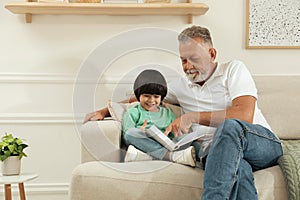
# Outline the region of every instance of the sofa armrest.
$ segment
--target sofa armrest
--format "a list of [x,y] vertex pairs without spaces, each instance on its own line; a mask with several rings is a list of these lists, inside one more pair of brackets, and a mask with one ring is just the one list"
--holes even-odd
[[82,126],[80,131],[81,147],[81,161],[82,163],[90,161],[105,161],[120,162],[121,158],[121,152],[120,148],[121,142],[121,123],[111,119],[106,119],[101,121],[90,121],[83,125]]

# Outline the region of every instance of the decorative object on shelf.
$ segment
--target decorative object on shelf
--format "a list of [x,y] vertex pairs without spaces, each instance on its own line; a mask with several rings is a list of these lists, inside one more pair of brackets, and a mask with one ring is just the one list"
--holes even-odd
[[68,2],[68,0],[38,0],[34,2],[38,2],[51,3],[56,3],[63,2],[61,3],[65,2]]
[[247,0],[247,8],[246,25],[247,23],[246,32],[246,48],[300,48],[300,21],[299,19],[300,1],[298,0],[280,1],[258,0]]
[[138,3],[142,3],[144,2],[140,2],[137,0],[103,0],[103,3],[114,4],[130,4],[134,3],[134,4]]
[[101,0],[69,0],[70,3],[101,3]]
[[146,0],[143,2],[148,3],[169,3],[172,1],[170,0]]
[[24,149],[28,147],[28,145],[24,143],[24,140],[17,137],[15,137],[11,134],[4,133],[6,134],[1,138],[0,145],[0,159],[2,162],[2,174],[5,175],[16,175],[20,174],[21,166],[21,161],[22,157],[26,157],[27,156],[24,151]]

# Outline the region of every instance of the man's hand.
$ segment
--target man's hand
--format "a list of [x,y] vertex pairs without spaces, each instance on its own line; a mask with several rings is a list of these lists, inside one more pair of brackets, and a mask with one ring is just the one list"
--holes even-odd
[[183,134],[189,132],[189,128],[190,128],[193,122],[192,118],[189,113],[187,113],[177,118],[167,127],[165,132],[163,133],[166,135],[167,135],[171,132],[173,132],[175,137],[181,136]]
[[84,120],[83,123],[84,124],[89,121],[93,121],[102,120],[107,116],[109,115],[109,112],[107,108],[104,108],[104,109],[90,113],[86,115]]

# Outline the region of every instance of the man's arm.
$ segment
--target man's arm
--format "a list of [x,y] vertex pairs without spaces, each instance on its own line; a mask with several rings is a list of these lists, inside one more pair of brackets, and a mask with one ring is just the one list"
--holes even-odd
[[84,124],[89,121],[93,121],[102,120],[106,117],[109,117],[110,115],[109,111],[107,107],[106,107],[102,109],[94,112],[89,113],[86,115],[84,120],[83,123]]
[[[89,121],[95,121],[102,120],[106,117],[110,117],[110,115],[109,111],[107,107],[106,107],[102,109],[94,112],[89,113],[86,115],[84,120],[83,123],[84,124]],[[129,103],[127,102],[131,103],[136,101],[138,100],[134,97],[131,98],[126,100],[124,100],[119,103]]]
[[190,127],[191,127],[192,123],[198,123],[202,125],[216,127],[227,119],[233,118],[242,120],[251,123],[253,122],[256,99],[255,97],[247,95],[248,96],[242,96],[235,98],[232,102],[232,106],[227,108],[226,110],[215,111],[209,112],[193,112],[187,113],[174,120],[167,128],[165,134],[167,134],[172,131],[174,132],[175,136],[179,136],[183,134],[188,132]]

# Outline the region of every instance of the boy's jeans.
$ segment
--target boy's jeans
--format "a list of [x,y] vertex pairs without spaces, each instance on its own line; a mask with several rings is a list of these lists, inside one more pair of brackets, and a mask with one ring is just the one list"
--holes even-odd
[[153,157],[157,159],[162,160],[167,152],[167,149],[162,146],[161,144],[150,138],[145,134],[145,132],[137,128],[131,128],[127,130],[128,131],[124,134],[123,138],[126,145],[132,145],[144,152],[145,152]]
[[257,170],[273,166],[277,163],[277,159],[283,154],[282,150],[281,143],[271,131],[259,125],[250,124],[239,120],[229,119],[219,126],[215,134],[206,162],[204,178],[204,189],[202,197],[202,200],[258,200],[256,189],[254,185],[254,179],[252,170]]

